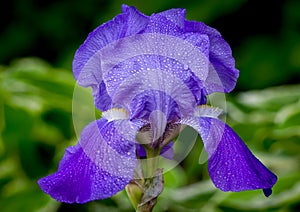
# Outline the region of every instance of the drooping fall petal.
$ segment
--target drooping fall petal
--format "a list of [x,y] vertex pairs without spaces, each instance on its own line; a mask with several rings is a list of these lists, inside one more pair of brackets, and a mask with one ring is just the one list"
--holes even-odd
[[[129,142],[128,138],[133,137],[134,131],[131,127],[129,121],[123,121],[107,122],[103,119],[90,123],[83,131],[79,143],[75,146],[67,148],[64,156],[61,161],[57,172],[41,179],[38,182],[43,191],[49,194],[55,199],[62,202],[73,203],[83,203],[93,200],[107,198],[124,189],[132,178],[136,164],[135,151],[135,145],[134,140]],[[118,129],[127,133],[122,135]],[[123,130],[121,127],[127,127]]]

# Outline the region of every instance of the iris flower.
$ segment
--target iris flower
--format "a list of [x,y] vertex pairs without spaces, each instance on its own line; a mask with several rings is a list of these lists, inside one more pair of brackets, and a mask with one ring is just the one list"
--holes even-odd
[[90,33],[85,41],[76,52],[73,63],[73,73],[79,85],[92,88],[95,105],[102,113],[102,118],[91,123],[84,128],[77,145],[67,148],[56,172],[39,180],[38,183],[43,191],[58,201],[70,203],[83,203],[94,200],[108,198],[120,191],[132,180],[139,159],[145,152],[145,148],[158,154],[172,149],[172,141],[178,134],[181,127],[190,126],[196,130],[202,138],[205,150],[208,154],[208,170],[212,181],[216,187],[223,191],[235,191],[262,189],[267,197],[272,193],[272,188],[278,178],[262,164],[250,151],[240,138],[228,125],[218,118],[222,112],[220,109],[206,106],[208,95],[217,92],[229,93],[235,87],[239,72],[235,67],[235,62],[230,48],[227,42],[223,39],[218,31],[200,22],[185,20],[185,9],[172,9],[148,16],[141,13],[135,8],[123,5],[121,14],[117,15],[114,19],[100,26]]

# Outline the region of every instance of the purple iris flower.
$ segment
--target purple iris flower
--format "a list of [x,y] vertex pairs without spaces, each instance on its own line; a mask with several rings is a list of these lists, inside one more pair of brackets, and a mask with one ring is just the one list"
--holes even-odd
[[172,9],[149,16],[143,14],[133,7],[123,5],[121,14],[117,15],[114,19],[100,26],[94,30],[76,52],[73,64],[73,72],[78,84],[85,87],[92,87],[95,106],[102,111],[102,118],[91,123],[83,129],[78,145],[67,148],[66,152],[59,165],[57,172],[37,181],[42,190],[58,201],[70,203],[81,203],[110,197],[123,189],[133,178],[138,159],[146,155],[143,147],[159,151],[164,154],[170,152],[167,157],[172,157],[172,142],[179,132],[179,127],[190,126],[200,134],[208,155],[208,170],[211,178],[216,187],[223,191],[236,191],[262,189],[267,197],[271,194],[273,185],[277,182],[277,177],[264,166],[251,152],[235,132],[218,117],[222,111],[217,108],[205,106],[207,95],[216,92],[228,93],[234,88],[239,74],[229,46],[218,31],[200,22],[185,20],[185,9]]

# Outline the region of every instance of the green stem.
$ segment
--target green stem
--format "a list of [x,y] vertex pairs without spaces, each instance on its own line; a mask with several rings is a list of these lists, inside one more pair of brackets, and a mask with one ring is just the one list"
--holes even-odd
[[155,151],[152,149],[146,149],[147,159],[146,174],[145,173],[146,178],[153,178],[157,169],[158,169],[159,159],[159,151]]
[[135,172],[135,176],[133,179],[126,187],[126,191],[132,204],[136,210],[136,212],[151,212],[153,208],[157,202],[157,198],[163,190],[164,185],[163,176],[163,170],[158,168],[160,150],[149,148],[145,148],[147,156],[146,162],[143,166],[140,160],[137,166]]
[[146,148],[147,159],[146,168],[145,166],[144,174],[145,178],[144,183],[144,192],[140,203],[139,203],[136,211],[139,212],[151,212],[153,208],[156,204],[158,195],[162,192],[163,188],[163,179],[162,170],[158,168],[159,161],[159,157],[160,149]]

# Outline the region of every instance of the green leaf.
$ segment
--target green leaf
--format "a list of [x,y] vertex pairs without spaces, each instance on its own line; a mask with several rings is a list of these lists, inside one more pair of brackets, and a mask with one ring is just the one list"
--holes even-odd
[[54,69],[50,67],[42,61],[36,59],[28,58],[15,61],[15,63],[4,72],[3,81],[1,85],[1,89],[3,92],[6,100],[6,104],[26,110],[30,112],[41,112],[46,108],[60,108],[71,113],[72,109],[72,103],[73,91],[75,83],[72,73],[61,69]]
[[12,195],[3,197],[0,199],[1,211],[17,212],[21,211],[28,212],[36,211],[41,208],[49,201],[48,197],[45,196],[47,195],[41,195],[41,192],[37,192],[37,190],[35,189],[29,189],[27,190],[21,191]]
[[269,111],[276,111],[276,112],[282,107],[298,101],[300,97],[300,85],[287,85],[283,86],[273,87],[262,90],[251,91],[240,93],[237,98],[237,101],[244,105],[253,109],[265,109]]
[[1,156],[4,152],[4,143],[2,135],[3,130],[4,132],[5,124],[5,119],[4,108],[4,104],[3,100],[1,96],[1,89],[0,92],[0,154]]

